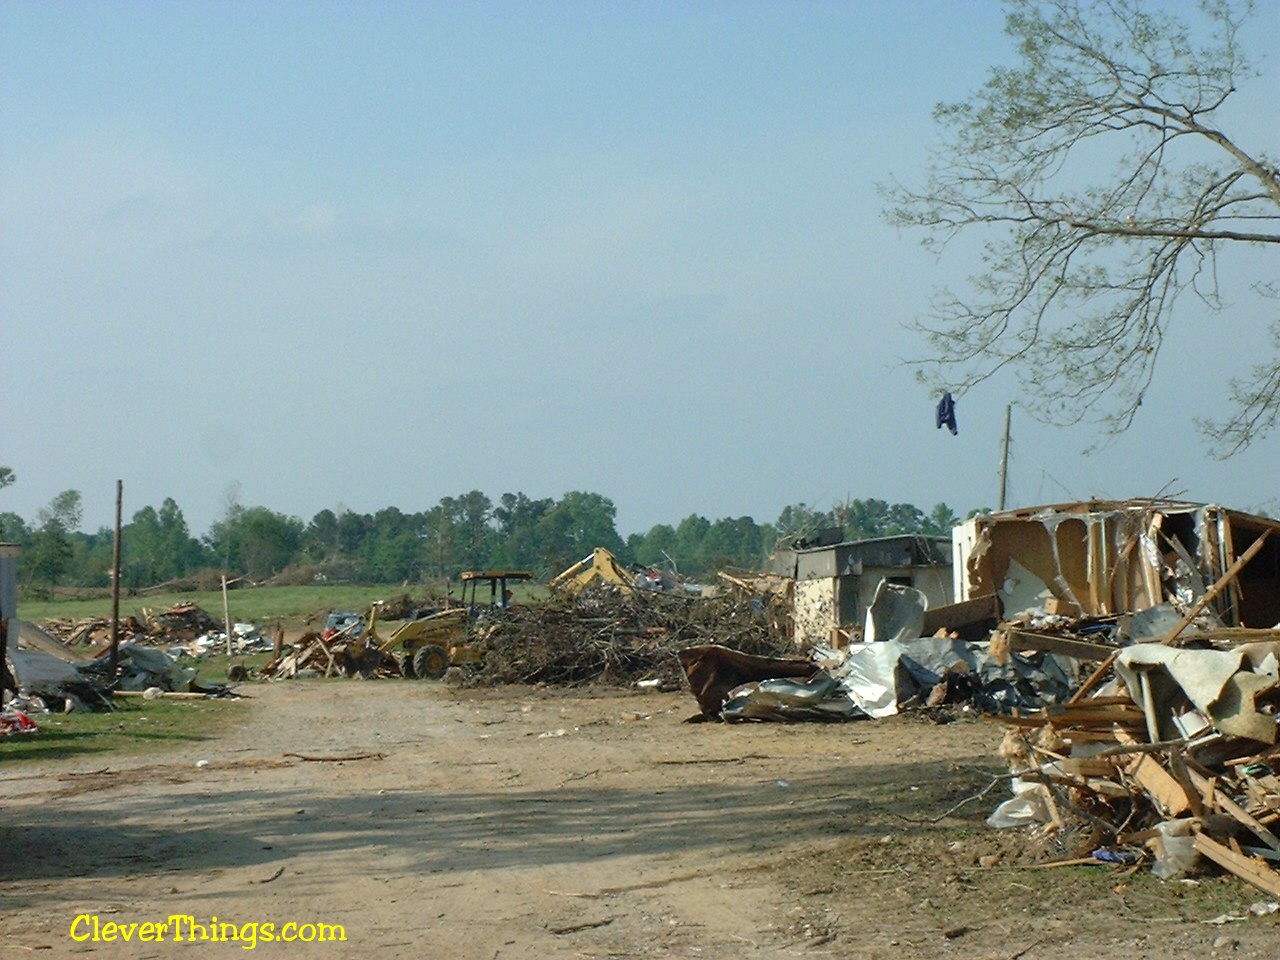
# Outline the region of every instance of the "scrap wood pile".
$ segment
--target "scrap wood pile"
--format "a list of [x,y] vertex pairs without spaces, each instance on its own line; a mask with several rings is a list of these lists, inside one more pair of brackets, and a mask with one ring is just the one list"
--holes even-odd
[[[994,827],[1031,826],[1044,838],[1082,837],[1069,854],[1085,861],[1152,862],[1157,875],[1170,878],[1191,871],[1202,857],[1280,899],[1280,836],[1280,737],[1280,631],[1253,631],[1267,641],[1244,643],[1209,634],[1194,637],[1195,649],[1164,643],[1139,643],[1119,650],[1102,664],[1067,703],[1023,716],[998,718],[1009,727],[1001,752],[1012,766],[1014,798],[1001,805],[987,821]],[[1091,696],[1095,683],[1114,664],[1116,678]]]
[[382,652],[365,642],[363,637],[353,637],[345,630],[326,639],[320,633],[312,632],[303,635],[282,656],[267,663],[258,671],[262,679],[289,679],[303,673],[326,677],[402,677],[400,662],[392,652]]
[[165,642],[191,640],[199,636],[219,631],[221,626],[213,617],[195,603],[181,603],[165,611],[155,613],[145,607],[141,612],[146,623],[148,636],[164,638]]
[[512,608],[508,617],[484,629],[485,652],[478,679],[490,683],[577,683],[595,681],[624,684],[651,678],[676,688],[685,682],[678,651],[689,646],[717,643],[751,655],[780,656],[791,650],[784,624],[768,615],[768,608],[744,593],[697,599],[655,591],[620,592],[600,589],[576,600],[558,599],[541,606]]
[[[111,641],[111,622],[109,618],[101,617],[75,619],[54,619],[43,621],[39,624],[44,631],[60,640],[68,646],[103,646]],[[132,642],[146,642],[146,628],[134,616],[122,617],[119,623],[120,639]]]
[[[133,615],[120,618],[119,630],[122,641],[152,645],[174,644],[193,640],[201,636],[221,631],[222,626],[197,604],[186,602],[158,612],[144,607]],[[42,628],[68,645],[100,646],[109,642],[111,637],[111,619],[103,617],[43,621]]]

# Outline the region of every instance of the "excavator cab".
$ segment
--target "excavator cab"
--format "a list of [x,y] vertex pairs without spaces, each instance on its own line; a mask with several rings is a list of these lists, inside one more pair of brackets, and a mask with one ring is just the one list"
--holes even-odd
[[496,570],[492,571],[466,571],[461,574],[463,607],[467,609],[469,618],[475,620],[505,613],[511,604],[512,595],[507,582],[533,579],[533,572],[517,570]]

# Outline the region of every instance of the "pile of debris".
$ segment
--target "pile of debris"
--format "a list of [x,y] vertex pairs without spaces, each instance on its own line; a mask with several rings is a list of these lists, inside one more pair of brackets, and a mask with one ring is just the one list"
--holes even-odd
[[[692,643],[724,642],[743,652],[765,655],[779,654],[791,650],[785,620],[774,606],[745,591],[704,598],[645,590],[622,591],[603,586],[584,590],[573,596],[558,596],[543,604],[478,611],[463,634],[440,644],[464,643],[479,653],[464,675],[464,682],[478,684],[570,684],[597,682],[627,685],[642,679],[675,689],[683,682],[678,652]],[[329,637],[312,631],[298,640],[285,655],[263,666],[261,676],[267,679],[285,679],[301,675],[362,677],[367,678],[412,675],[394,641],[347,628]],[[434,608],[411,611],[439,618],[444,612]]]
[[52,711],[113,709],[112,696],[149,693],[153,696],[167,694],[222,696],[230,692],[223,685],[203,685],[196,681],[197,671],[163,650],[131,643],[119,644],[115,673],[110,670],[109,654],[104,650],[92,658],[77,654],[33,624],[22,624],[17,645],[7,649],[7,663],[17,685],[17,708],[28,714]]
[[38,732],[38,727],[35,722],[30,719],[28,706],[25,700],[20,704],[13,702],[5,705],[4,709],[0,711],[0,737]]
[[142,608],[141,613],[146,625],[146,631],[149,637],[161,637],[167,642],[193,640],[199,636],[218,631],[220,627],[219,623],[209,614],[195,603],[188,602],[177,604],[167,610],[156,613],[147,608]]
[[744,593],[728,593],[706,598],[693,598],[682,594],[647,591],[624,592],[599,589],[534,607],[513,607],[508,614],[477,631],[484,644],[484,658],[476,677],[479,682],[570,684],[596,681],[626,685],[645,678],[675,689],[684,682],[679,656],[681,649],[698,644],[721,644],[748,655],[780,656],[792,650],[782,619],[771,616],[768,608]]
[[[812,647],[806,659],[758,659],[715,645],[688,648],[680,653],[682,666],[705,719],[790,721],[883,718],[912,707],[933,707],[964,702],[990,713],[1008,713],[1015,709],[1034,709],[1066,699],[1078,683],[1078,666],[1074,658],[1042,649],[1011,650],[1009,642],[963,639],[959,631],[931,625],[924,595],[913,587],[881,581],[869,608],[863,633],[868,640],[836,648]],[[936,623],[982,623],[995,627],[993,604],[982,604],[959,610],[944,608]]]
[[[59,639],[68,646],[103,647],[110,643],[111,635],[111,619],[102,617],[74,619],[54,619],[42,621],[40,625],[45,632]],[[145,642],[147,638],[147,630],[135,616],[122,617],[119,623],[119,634],[122,641],[137,642]]]
[[[119,636],[122,643],[168,648],[173,652],[195,657],[224,652],[227,648],[226,636],[221,624],[196,603],[184,602],[159,612],[144,608],[119,620]],[[68,647],[86,646],[96,650],[104,649],[111,641],[111,619],[97,617],[74,620],[48,620],[40,625],[47,633],[58,638]],[[262,636],[255,625],[250,623],[235,623],[232,629],[232,653],[247,654],[271,649],[271,641]]]
[[1129,863],[1150,858],[1158,875],[1168,877],[1186,873],[1201,855],[1272,895],[1280,898],[1280,873],[1266,863],[1280,860],[1280,839],[1272,829],[1280,820],[1280,748],[1276,744],[1280,711],[1280,632],[1270,631],[1270,642],[1239,643],[1201,635],[1195,648],[1153,642],[1126,647],[1114,656],[1115,679],[1091,696],[1088,682],[1068,703],[1025,716],[1000,720],[1010,725],[1002,751],[1012,767],[1014,798],[1001,805],[987,821],[994,827],[1030,826],[1043,836],[1085,834],[1074,856]]
[[331,677],[359,677],[365,679],[403,676],[400,662],[393,653],[381,651],[362,634],[358,635],[350,627],[326,638],[320,632],[309,632],[298,639],[282,656],[267,663],[259,671],[259,678],[273,680],[290,679],[298,676]]
[[1000,660],[982,643],[970,643],[946,636],[907,638],[856,644],[839,650],[815,649],[810,659],[776,659],[752,657],[716,645],[688,648],[680,652],[681,663],[704,718],[731,721],[822,721],[884,718],[912,708],[935,708],[950,704],[972,704],[982,711],[999,714],[1015,709],[1037,708],[1067,698],[1077,679],[1074,666],[1049,654],[1015,655]]
[[[1202,857],[1280,899],[1280,873],[1268,863],[1280,860],[1280,774],[1280,628],[1251,629],[1239,623],[1238,612],[1250,603],[1264,618],[1274,611],[1274,591],[1248,564],[1266,548],[1271,529],[1264,529],[1207,590],[1202,572],[1174,551],[1183,572],[1172,579],[1168,600],[1116,618],[1106,631],[1095,631],[1097,618],[1059,619],[1051,633],[1020,623],[1003,625],[992,645],[1056,649],[1099,664],[1065,704],[999,721],[1009,726],[1001,753],[1010,764],[1014,795],[987,819],[995,827],[1029,826],[1046,841],[1071,842],[1069,856],[1082,862],[1151,862],[1161,878],[1187,874]],[[1235,624],[1225,625],[1219,598],[1229,598],[1226,616],[1237,615]],[[1099,634],[1120,644],[1096,643]],[[1185,592],[1175,585],[1196,580]]]

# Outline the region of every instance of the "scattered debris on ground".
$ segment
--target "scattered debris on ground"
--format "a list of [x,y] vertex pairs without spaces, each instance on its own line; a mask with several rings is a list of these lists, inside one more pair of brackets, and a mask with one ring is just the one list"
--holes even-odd
[[274,680],[290,679],[298,676],[383,678],[402,676],[401,664],[395,655],[370,645],[363,636],[351,636],[348,631],[340,631],[327,639],[319,632],[309,632],[295,641],[279,659],[274,659],[263,666],[258,674],[263,678]]
[[[956,529],[957,601],[930,606],[920,588],[881,579],[865,611],[865,622],[826,630],[830,644],[795,648],[795,585],[786,579],[721,575],[721,586],[696,597],[690,591],[645,589],[633,575],[601,576],[601,551],[571,568],[573,589],[561,589],[544,605],[495,604],[444,609],[404,602],[303,636],[263,669],[263,677],[437,677],[447,672],[467,685],[600,683],[671,690],[687,682],[706,721],[833,721],[879,719],[910,709],[929,710],[955,704],[1009,727],[1002,752],[1015,796],[990,815],[990,825],[1027,829],[1057,863],[1151,865],[1160,877],[1179,876],[1209,862],[1280,898],[1280,762],[1280,628],[1248,626],[1280,620],[1280,523],[1217,508],[1157,500],[1032,508],[974,519]],[[126,690],[187,690],[189,669],[154,646],[197,654],[226,642],[209,615],[187,603],[158,615],[145,610],[127,622],[138,639],[110,685]],[[93,666],[51,667],[53,697],[87,697],[67,684],[95,678]],[[64,638],[102,642],[102,621],[67,624]],[[250,625],[236,625],[233,650],[270,647]],[[389,637],[377,635],[377,616],[404,620]],[[440,625],[440,638],[424,639],[425,622]],[[426,652],[438,657],[429,672],[418,661]]]
[[770,610],[745,593],[728,593],[706,598],[694,598],[680,594],[638,590],[628,594],[601,588],[564,602],[553,602],[537,607],[514,607],[507,616],[479,629],[486,653],[475,678],[482,683],[528,683],[571,684],[595,681],[626,686],[641,680],[659,680],[669,689],[678,689],[685,680],[678,653],[686,647],[716,643],[750,656],[779,657],[794,653],[786,633]]
[[[30,702],[23,698],[22,709],[12,701],[0,711],[0,737],[23,734],[36,733],[38,729],[37,725],[29,718]],[[38,707],[44,708],[41,702]]]
[[[168,609],[157,612],[144,608],[120,619],[118,629],[121,643],[165,648],[175,655],[200,657],[227,652],[228,648],[224,625],[214,620],[210,614],[194,603],[180,603]],[[109,618],[96,617],[73,620],[49,620],[40,624],[42,629],[71,649],[88,648],[96,652],[106,648],[111,640],[111,622]],[[251,623],[234,623],[232,627],[231,653],[240,655],[271,650],[273,643]]]
[[121,643],[118,648],[114,675],[111,671],[109,649],[90,657],[75,652],[33,625],[24,623],[17,644],[7,650],[8,667],[16,682],[17,692],[7,703],[28,714],[113,709],[112,696],[134,694],[154,697],[172,694],[199,696],[227,696],[230,692],[224,685],[205,685],[196,681],[197,670],[183,663],[183,658],[158,648],[131,643]]

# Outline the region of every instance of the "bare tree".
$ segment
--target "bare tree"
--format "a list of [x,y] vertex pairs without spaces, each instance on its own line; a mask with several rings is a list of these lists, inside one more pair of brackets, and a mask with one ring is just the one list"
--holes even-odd
[[[982,265],[963,295],[945,289],[936,296],[929,316],[914,323],[930,340],[932,359],[921,364],[921,378],[942,380],[944,370],[960,393],[1006,367],[1013,369],[1028,390],[1019,403],[1048,423],[1096,422],[1109,434],[1127,429],[1141,405],[1177,305],[1189,295],[1220,311],[1226,304],[1219,282],[1219,258],[1247,247],[1273,251],[1280,242],[1280,183],[1274,158],[1251,151],[1218,128],[1218,115],[1239,84],[1255,76],[1240,46],[1253,4],[1219,0],[1201,2],[1196,32],[1179,17],[1147,9],[1142,0],[1011,0],[1006,7],[1006,32],[1016,44],[1018,65],[992,68],[986,83],[967,100],[934,108],[945,135],[922,191],[896,183],[886,188],[890,222],[927,229],[925,245],[938,251],[959,234],[982,240]],[[1247,354],[1261,361],[1227,387],[1232,406],[1220,422],[1197,421],[1219,456],[1231,456],[1274,427],[1280,412],[1280,286],[1262,277],[1245,291],[1257,311],[1270,317],[1270,346],[1259,343]]]

